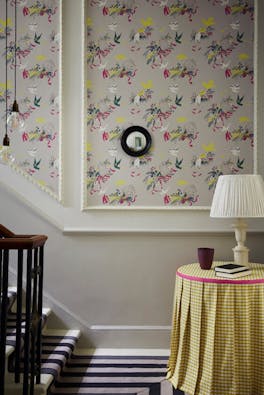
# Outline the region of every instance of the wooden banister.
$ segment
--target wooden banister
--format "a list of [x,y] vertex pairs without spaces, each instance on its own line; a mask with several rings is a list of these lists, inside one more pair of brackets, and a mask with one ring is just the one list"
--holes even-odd
[[[22,285],[23,271],[26,276],[26,313],[24,343],[24,361],[23,384],[23,395],[34,394],[34,381],[40,384],[40,367],[42,320],[43,280],[44,258],[44,245],[47,239],[46,235],[25,235],[15,234],[4,226],[0,224],[0,315],[1,319],[0,334],[0,395],[5,394],[5,359],[6,337],[7,313],[7,293],[8,287],[9,253],[10,250],[17,250],[17,305],[16,328],[15,372],[15,383],[20,382],[21,343],[22,323]],[[23,258],[25,249],[26,253],[26,258],[25,263]]]
[[47,239],[47,236],[41,235],[32,235],[28,236],[24,235],[12,235],[14,236],[1,238],[0,241],[0,249],[4,250],[5,249],[11,250],[12,249],[18,250],[21,249],[30,249],[39,247],[44,245]]

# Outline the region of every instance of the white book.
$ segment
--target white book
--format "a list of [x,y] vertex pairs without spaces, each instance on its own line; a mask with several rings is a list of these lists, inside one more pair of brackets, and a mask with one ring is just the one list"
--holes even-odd
[[234,273],[246,270],[248,270],[248,266],[247,268],[246,266],[232,263],[225,263],[227,264],[220,265],[215,267],[215,271],[217,272]]
[[217,277],[227,278],[232,279],[247,276],[251,274],[252,273],[251,270],[247,269],[242,271],[233,273],[218,272],[216,271],[215,273]]

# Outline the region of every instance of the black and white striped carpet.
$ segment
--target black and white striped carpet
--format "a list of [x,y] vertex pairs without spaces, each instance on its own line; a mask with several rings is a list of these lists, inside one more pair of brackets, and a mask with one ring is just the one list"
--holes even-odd
[[50,389],[49,395],[53,395],[57,394],[64,395],[75,395],[79,394],[86,395],[98,395],[102,394],[115,395],[123,394],[138,395],[183,395],[183,392],[173,389],[172,385],[165,379],[168,357],[156,356],[135,356],[83,355],[76,355],[72,354],[62,371]]

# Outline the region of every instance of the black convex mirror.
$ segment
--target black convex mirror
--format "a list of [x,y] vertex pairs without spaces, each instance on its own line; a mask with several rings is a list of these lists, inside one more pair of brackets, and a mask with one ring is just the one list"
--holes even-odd
[[150,133],[144,128],[140,126],[131,126],[124,131],[121,138],[121,145],[123,149],[128,155],[136,157],[142,156],[148,152],[151,146],[152,139]]

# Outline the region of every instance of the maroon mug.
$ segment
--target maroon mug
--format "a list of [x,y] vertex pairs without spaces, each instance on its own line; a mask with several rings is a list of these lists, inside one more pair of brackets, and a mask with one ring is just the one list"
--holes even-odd
[[198,259],[201,269],[208,270],[211,268],[213,260],[214,254],[214,250],[213,248],[209,248],[201,247],[199,248],[198,249]]

